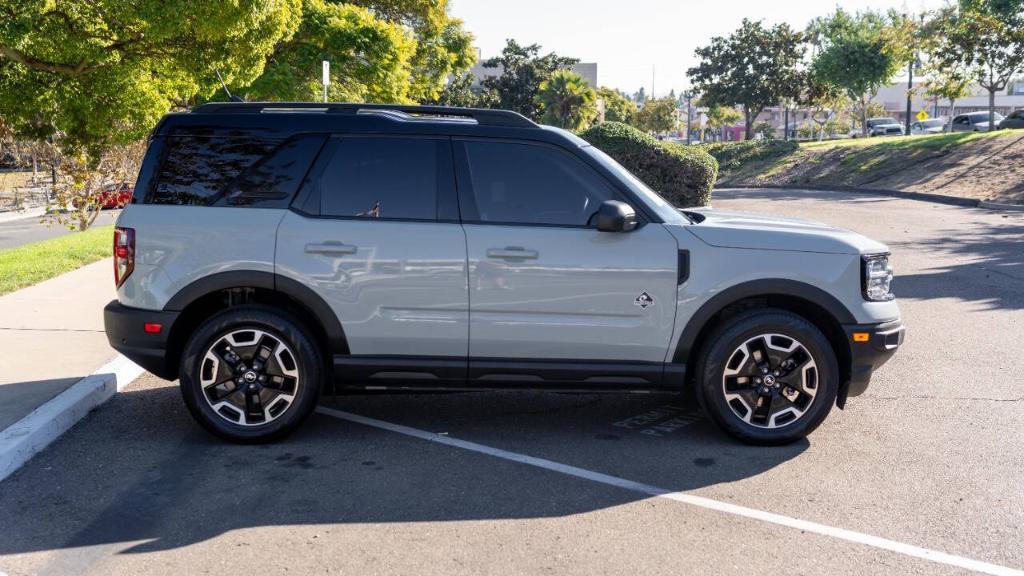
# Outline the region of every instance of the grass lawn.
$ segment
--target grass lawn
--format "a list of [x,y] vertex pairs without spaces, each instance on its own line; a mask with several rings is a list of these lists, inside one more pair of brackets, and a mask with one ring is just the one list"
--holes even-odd
[[113,226],[104,226],[90,229],[84,232],[74,232],[61,237],[8,249],[0,250],[0,295],[15,291],[110,256],[112,252]]
[[800,147],[807,150],[826,150],[838,148],[856,148],[873,147],[877,151],[911,149],[939,150],[951,145],[958,145],[981,139],[1018,136],[1014,131],[1001,130],[992,132],[959,132],[930,135],[878,137],[801,142]]

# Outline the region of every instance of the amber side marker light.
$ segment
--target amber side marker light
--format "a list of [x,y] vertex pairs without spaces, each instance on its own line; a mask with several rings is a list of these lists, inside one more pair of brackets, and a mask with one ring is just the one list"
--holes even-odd
[[867,343],[870,339],[870,334],[866,332],[853,332],[852,337],[853,341],[859,343]]

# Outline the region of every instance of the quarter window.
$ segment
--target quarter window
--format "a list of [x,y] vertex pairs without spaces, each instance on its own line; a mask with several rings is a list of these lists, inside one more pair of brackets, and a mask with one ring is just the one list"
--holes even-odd
[[321,214],[327,216],[393,219],[433,220],[437,219],[438,172],[438,146],[444,141],[432,139],[392,138],[344,138],[335,143],[333,155],[325,166],[320,179]]
[[603,201],[615,198],[614,190],[596,173],[580,160],[563,151],[547,146],[497,142],[468,141],[464,143],[472,188],[472,196],[461,194],[464,218],[471,219],[474,213],[480,222],[572,226],[587,226]]
[[184,135],[169,136],[166,158],[161,167],[156,187],[148,200],[151,204],[207,205],[216,200],[226,185],[235,179],[276,147],[279,141],[247,137],[227,137]]

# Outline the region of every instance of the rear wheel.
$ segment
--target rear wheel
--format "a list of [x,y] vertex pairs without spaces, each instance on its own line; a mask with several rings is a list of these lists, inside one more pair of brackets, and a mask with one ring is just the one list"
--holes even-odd
[[804,437],[820,425],[830,411],[838,392],[838,367],[835,355],[828,341],[818,328],[798,315],[783,310],[765,309],[747,312],[732,318],[714,332],[702,354],[698,373],[701,378],[699,390],[703,406],[715,422],[733,436],[745,442],[764,445],[786,444]]
[[301,323],[289,315],[271,308],[245,306],[222,311],[201,325],[188,341],[182,359],[180,381],[183,397],[192,415],[209,431],[223,438],[237,442],[262,442],[280,438],[297,428],[309,415],[315,406],[323,376],[323,360],[318,347]]

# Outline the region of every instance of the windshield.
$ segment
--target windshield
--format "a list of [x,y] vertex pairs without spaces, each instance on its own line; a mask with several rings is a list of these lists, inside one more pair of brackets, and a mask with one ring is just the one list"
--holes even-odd
[[666,223],[678,223],[682,224],[689,223],[688,219],[672,205],[656,192],[651,189],[639,179],[612,158],[602,151],[593,146],[589,145],[581,148],[582,152],[597,160],[600,164],[608,169],[628,185],[632,192],[641,198],[649,209],[654,212]]
[[940,127],[944,125],[944,121],[940,119],[931,119],[933,120],[928,120],[920,122],[921,127],[925,128],[929,128]]
[[893,125],[891,124],[899,125],[898,122],[893,119],[889,118],[882,119],[874,119],[868,120],[868,125],[871,127],[887,125]]

